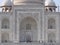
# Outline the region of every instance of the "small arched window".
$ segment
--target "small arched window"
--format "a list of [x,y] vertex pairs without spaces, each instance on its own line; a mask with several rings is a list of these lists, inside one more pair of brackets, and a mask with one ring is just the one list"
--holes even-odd
[[9,8],[5,8],[5,11],[9,10],[7,9]]
[[49,9],[52,13],[52,9],[50,8]]
[[9,19],[5,19],[5,17],[2,21],[2,29],[8,29],[9,27]]
[[46,10],[47,11],[48,11],[47,7]]
[[48,20],[48,29],[55,29],[56,28],[55,19],[51,18],[49,19]]

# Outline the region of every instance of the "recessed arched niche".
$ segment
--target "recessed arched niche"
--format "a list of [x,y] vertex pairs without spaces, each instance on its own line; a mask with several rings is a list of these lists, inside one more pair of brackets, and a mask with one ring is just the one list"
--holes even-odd
[[[37,33],[38,35],[37,25],[36,21],[34,21],[36,20],[31,17],[27,17],[23,19],[20,24],[20,31],[19,29],[20,32],[19,37],[20,35],[19,39],[20,37],[20,41],[36,41],[38,36]],[[29,39],[29,37],[30,37],[30,38]]]

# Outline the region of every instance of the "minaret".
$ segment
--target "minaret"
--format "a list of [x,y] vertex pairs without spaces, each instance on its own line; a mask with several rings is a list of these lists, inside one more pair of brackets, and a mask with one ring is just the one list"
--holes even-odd
[[46,0],[45,3],[45,11],[51,12],[55,12],[57,7],[54,1],[52,0]]
[[2,5],[1,8],[2,6],[2,12],[11,12],[12,8],[12,1],[10,0],[5,0]]

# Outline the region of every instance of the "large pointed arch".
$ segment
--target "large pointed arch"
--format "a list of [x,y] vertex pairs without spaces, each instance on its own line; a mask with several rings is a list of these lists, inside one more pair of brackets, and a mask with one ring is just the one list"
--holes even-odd
[[[23,19],[20,24],[20,41],[24,41],[29,39],[30,41],[37,40],[36,37],[38,37],[37,34],[38,33],[37,28],[37,24],[34,18],[30,17],[27,17]],[[28,38],[29,35],[31,38]],[[26,37],[26,38],[25,39],[25,37]]]

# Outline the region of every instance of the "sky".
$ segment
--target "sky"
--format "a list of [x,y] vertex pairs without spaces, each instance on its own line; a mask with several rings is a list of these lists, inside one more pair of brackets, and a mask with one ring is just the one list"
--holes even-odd
[[[59,5],[60,6],[59,2],[60,4],[60,0],[54,0],[57,6]],[[6,1],[4,0],[0,0],[0,5],[1,5],[3,1]]]
[[60,6],[60,0],[54,0],[57,6]]

